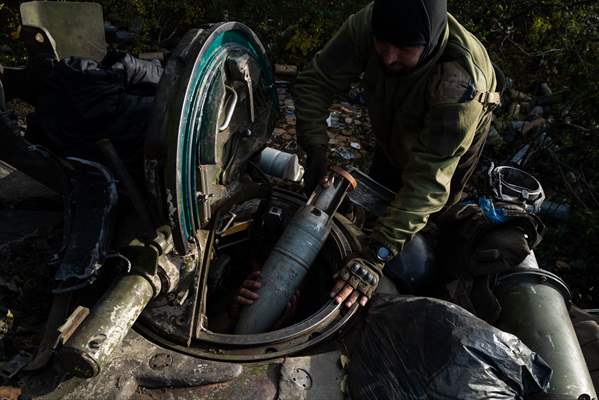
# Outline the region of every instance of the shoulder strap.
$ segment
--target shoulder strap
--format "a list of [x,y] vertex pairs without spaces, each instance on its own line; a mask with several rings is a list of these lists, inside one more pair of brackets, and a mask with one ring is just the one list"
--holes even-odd
[[471,99],[479,102],[485,106],[497,107],[497,106],[501,105],[501,96],[499,92],[485,92],[479,91],[473,88],[472,92]]

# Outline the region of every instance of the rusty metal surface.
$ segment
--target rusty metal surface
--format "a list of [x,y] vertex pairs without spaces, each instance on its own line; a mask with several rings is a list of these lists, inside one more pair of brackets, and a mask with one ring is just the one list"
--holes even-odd
[[341,390],[341,385],[344,373],[340,363],[341,352],[337,351],[302,357],[291,357],[286,359],[282,365],[279,383],[279,389],[278,400],[315,400],[319,399],[334,400],[343,400],[345,397]]
[[222,343],[223,335],[212,333],[212,337],[217,343],[210,343],[199,340],[194,341],[191,346],[180,345],[161,336],[143,326],[138,326],[137,330],[146,337],[166,348],[198,357],[210,360],[236,362],[253,362],[269,360],[274,360],[309,349],[330,339],[351,319],[358,310],[359,306],[355,304],[351,309],[328,325],[324,326],[318,325],[312,326],[308,333],[295,339],[278,342],[274,336],[272,342],[266,345],[246,347],[241,342],[248,337],[241,335],[230,335],[230,338],[237,344],[226,346]]
[[270,364],[272,365],[252,366],[244,367],[243,373],[238,377],[227,382],[190,388],[162,389],[157,389],[139,388],[135,394],[131,397],[131,400],[233,400],[273,400],[278,399],[277,392],[277,385],[279,364]]
[[98,376],[87,380],[72,378],[60,383],[55,382],[47,375],[30,376],[24,386],[24,395],[47,400],[59,399],[64,400],[129,399],[140,387],[154,389],[167,389],[198,387],[231,381],[240,376],[244,369],[240,364],[215,362],[200,359],[162,348],[145,339],[133,331],[129,331],[118,351]]
[[85,320],[74,336],[66,343],[61,352],[61,360],[65,369],[77,376],[88,378],[98,375],[102,369],[108,362],[139,315],[153,296],[153,288],[146,278],[136,275],[127,275],[120,278],[116,283],[93,308],[92,315]]

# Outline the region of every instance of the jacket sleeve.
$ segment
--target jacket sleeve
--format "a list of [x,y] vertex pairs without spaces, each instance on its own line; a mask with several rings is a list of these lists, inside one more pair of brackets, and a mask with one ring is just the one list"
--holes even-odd
[[317,53],[313,59],[298,76],[293,91],[296,110],[298,142],[304,149],[316,145],[326,145],[328,141],[326,119],[329,113],[328,109],[334,95],[345,92],[349,89],[350,83],[362,74],[373,47],[372,38],[370,32],[372,5],[368,5],[357,13],[350,16],[334,36],[321,51]]
[[384,216],[380,218],[370,238],[383,244],[396,254],[401,251],[406,241],[410,240],[412,236],[425,226],[430,215],[441,210],[448,200],[451,180],[462,155],[464,155],[472,143],[484,110],[482,104],[474,100],[461,102],[468,83],[454,76],[433,84],[439,93],[432,93],[432,102],[425,118],[424,128],[412,149],[412,154],[402,174],[402,187],[388,207]]

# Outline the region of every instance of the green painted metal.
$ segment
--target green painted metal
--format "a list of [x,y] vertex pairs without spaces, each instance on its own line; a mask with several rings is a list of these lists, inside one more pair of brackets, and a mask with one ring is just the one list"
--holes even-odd
[[90,378],[99,374],[102,369],[110,360],[114,352],[120,345],[131,327],[145,307],[154,295],[154,290],[150,282],[144,277],[137,275],[125,275],[118,280],[96,305],[73,336],[67,342],[59,354],[65,369],[74,375],[83,378]]
[[496,325],[501,329],[517,336],[532,350],[541,356],[546,363],[551,367],[553,372],[547,394],[541,394],[533,398],[546,399],[564,399],[579,400],[596,398],[595,390],[568,312],[569,291],[565,284],[557,276],[538,268],[535,257],[531,254],[522,264],[524,266],[499,277],[495,292],[502,308],[502,312]]
[[196,60],[181,113],[181,123],[179,128],[178,165],[177,169],[181,174],[177,196],[180,223],[187,240],[193,236],[194,232],[199,226],[199,206],[196,200],[197,186],[197,169],[200,151],[199,144],[202,136],[208,133],[203,129],[212,129],[219,114],[206,113],[209,102],[215,100],[210,98],[210,92],[218,75],[215,71],[220,68],[226,58],[226,54],[233,48],[241,48],[257,61],[262,69],[267,85],[272,87],[273,108],[277,106],[277,98],[273,82],[273,78],[269,63],[260,47],[246,32],[239,30],[231,30],[213,34],[206,41]]

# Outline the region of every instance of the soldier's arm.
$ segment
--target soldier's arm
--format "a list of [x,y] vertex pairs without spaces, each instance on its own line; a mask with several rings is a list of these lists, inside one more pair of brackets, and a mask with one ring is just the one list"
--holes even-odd
[[317,53],[313,59],[298,76],[293,91],[296,109],[298,140],[302,147],[323,146],[328,143],[328,137],[326,131],[326,119],[328,115],[328,108],[334,95],[345,92],[349,89],[350,83],[362,73],[373,47],[372,38],[370,33],[372,5],[368,5],[357,13],[349,17],[335,35],[322,50]]
[[451,180],[461,157],[470,147],[484,111],[483,106],[479,101],[464,99],[470,79],[467,73],[455,65],[450,65],[450,73],[439,73],[432,82],[430,93],[430,107],[425,120],[425,126],[412,150],[412,154],[402,174],[402,187],[388,207],[384,216],[380,218],[371,238],[387,246],[394,254],[399,253],[406,241],[426,225],[430,215],[441,210],[448,200]]

